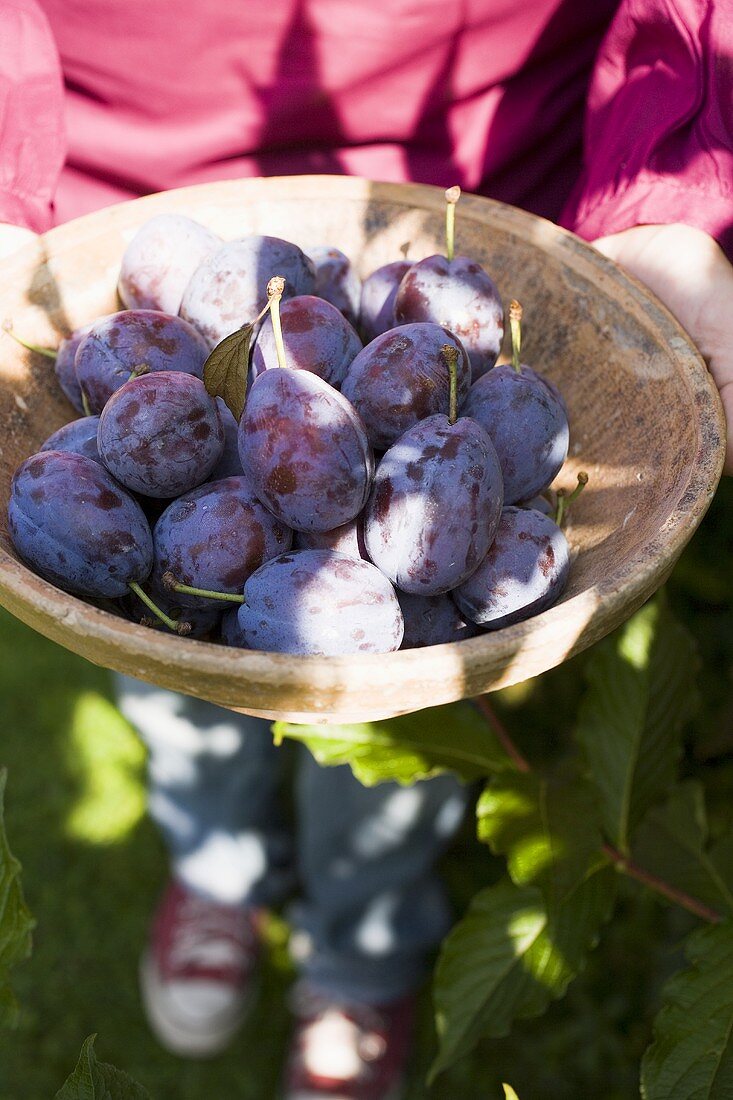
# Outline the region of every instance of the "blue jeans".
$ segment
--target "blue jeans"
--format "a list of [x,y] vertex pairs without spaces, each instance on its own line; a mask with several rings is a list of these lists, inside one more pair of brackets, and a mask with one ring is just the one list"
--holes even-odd
[[304,977],[317,988],[336,996],[374,1004],[385,1003],[412,991],[424,976],[427,956],[450,927],[450,913],[433,864],[462,820],[466,799],[465,789],[453,776],[439,776],[407,788],[388,782],[368,789],[355,780],[348,766],[320,768],[306,750],[300,748],[296,788],[296,828],[293,842],[278,809],[281,752],[273,745],[269,721],[242,715],[124,677],[118,677],[118,703],[149,747],[149,808],[170,849],[175,875],[194,892],[227,904],[265,904],[281,900],[299,880],[301,898],[289,912],[294,926],[293,953]]

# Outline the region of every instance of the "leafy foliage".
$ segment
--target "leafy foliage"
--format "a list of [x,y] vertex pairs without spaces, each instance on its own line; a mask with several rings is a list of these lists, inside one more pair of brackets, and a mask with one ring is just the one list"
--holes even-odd
[[639,611],[620,632],[597,647],[586,669],[589,689],[580,707],[577,735],[583,747],[592,779],[599,791],[601,815],[606,835],[623,854],[629,853],[632,834],[648,809],[663,797],[674,782],[681,753],[681,729],[693,712],[696,697],[694,676],[696,664],[693,644],[685,629],[672,617],[665,599],[660,596]]
[[129,1075],[109,1064],[98,1061],[94,1050],[95,1035],[91,1035],[84,1041],[77,1065],[60,1090],[56,1093],[55,1100],[152,1100],[147,1090],[133,1080]]
[[277,740],[287,737],[304,742],[321,765],[335,765],[348,763],[357,779],[367,786],[390,780],[406,785],[446,770],[453,771],[466,780],[472,780],[513,767],[512,762],[484,719],[470,703],[465,702],[429,709],[383,721],[348,725],[293,725],[281,721],[272,727]]
[[665,804],[651,809],[639,829],[633,847],[633,857],[639,865],[673,886],[723,913],[733,914],[733,831],[729,830],[712,847],[708,843],[708,831],[703,788],[698,781],[688,780],[674,788]]
[[586,878],[590,871],[601,866],[604,861],[597,802],[593,788],[580,777],[569,774],[554,779],[532,774],[505,774],[492,780],[481,795],[477,807],[479,838],[488,843],[494,853],[506,855],[510,877],[518,886],[535,885],[542,889],[548,904],[558,904]]
[[18,1008],[9,982],[9,968],[31,956],[31,931],[35,923],[25,903],[20,882],[21,867],[10,851],[4,827],[4,793],[7,777],[7,769],[0,769],[0,1024],[15,1025],[18,1017]]
[[697,930],[687,941],[686,952],[692,967],[675,975],[664,989],[664,1004],[655,1022],[655,1041],[645,1054],[642,1065],[642,1095],[645,1100],[729,1100],[733,1090],[733,925],[726,923]]
[[476,894],[464,918],[455,926],[443,944],[436,971],[434,995],[440,1047],[431,1071],[431,1079],[472,1048],[479,1036],[500,1037],[507,1034],[514,1020],[541,1015],[551,1000],[562,996],[581,966],[586,952],[596,942],[599,928],[609,913],[615,890],[615,873],[607,868],[586,878],[557,904],[547,905],[536,886],[518,886],[507,879]]

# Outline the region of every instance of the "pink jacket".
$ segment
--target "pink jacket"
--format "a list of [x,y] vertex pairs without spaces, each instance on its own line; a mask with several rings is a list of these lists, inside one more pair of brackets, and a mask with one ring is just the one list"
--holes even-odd
[[268,4],[202,0],[3,0],[0,4],[0,220],[40,229],[126,197],[210,179],[318,171],[463,186],[560,220],[588,239],[641,223],[683,221],[709,231],[733,254],[733,0],[442,0],[276,0]]

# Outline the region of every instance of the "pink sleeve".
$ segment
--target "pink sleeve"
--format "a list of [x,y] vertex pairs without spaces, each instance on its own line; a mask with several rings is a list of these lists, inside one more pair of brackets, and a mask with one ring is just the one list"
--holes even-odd
[[562,223],[589,240],[640,224],[682,222],[708,231],[733,257],[733,0],[623,0],[600,50],[589,91],[583,174],[561,218]]
[[35,0],[0,0],[0,222],[24,226],[40,232],[51,226],[54,191],[64,160],[66,143],[63,104],[63,85],[58,54],[47,19]]

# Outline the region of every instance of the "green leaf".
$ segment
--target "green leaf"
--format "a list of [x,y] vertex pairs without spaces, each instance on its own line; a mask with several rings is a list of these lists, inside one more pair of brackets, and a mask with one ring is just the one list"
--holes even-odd
[[206,389],[211,396],[222,398],[238,422],[241,418],[245,406],[249,365],[249,351],[255,324],[247,324],[225,338],[213,349],[204,363],[203,378]]
[[675,975],[667,984],[663,992],[664,1004],[654,1023],[654,1041],[644,1055],[641,1074],[641,1089],[644,1100],[729,1100],[733,1094],[733,924],[726,922],[720,925],[703,927],[692,934],[685,945],[691,967]]
[[638,830],[632,849],[634,862],[644,869],[663,879],[671,885],[723,913],[733,914],[733,831],[729,831],[712,846],[708,847],[708,832],[703,787],[698,781],[688,780],[674,788],[666,803],[650,810]]
[[520,1100],[516,1092],[509,1084],[503,1083],[502,1086],[504,1093],[504,1100]]
[[597,798],[591,785],[578,776],[548,777],[515,773],[495,777],[484,790],[477,804],[478,837],[489,845],[495,854],[506,856],[510,876],[518,886],[536,885],[542,890],[549,904],[558,903],[581,883],[591,871],[606,862],[601,850],[602,844]]
[[0,1024],[12,1026],[18,1022],[18,1007],[10,985],[9,969],[31,955],[31,931],[35,923],[25,903],[20,882],[21,865],[10,851],[4,827],[4,794],[7,777],[7,769],[0,769]]
[[627,856],[633,832],[649,808],[663,797],[674,782],[681,751],[681,729],[693,711],[696,700],[694,673],[696,664],[694,646],[687,632],[674,620],[663,597],[658,597],[637,613],[621,631],[597,647],[587,667],[589,689],[580,706],[577,734],[589,763],[591,778],[599,791],[602,820],[607,837]]
[[507,1034],[514,1020],[540,1015],[552,1000],[561,997],[582,965],[586,952],[596,943],[601,924],[607,919],[615,894],[616,879],[613,869],[606,868],[586,879],[557,906],[548,907],[536,886],[517,886],[507,879],[475,895],[465,916],[444,941],[436,969],[434,994],[437,1027],[440,1041],[439,1051],[431,1071],[431,1080],[469,1050],[482,1035],[499,1038]]
[[111,1065],[98,1061],[94,1051],[94,1042],[97,1035],[90,1035],[84,1042],[76,1067],[59,1091],[55,1094],[55,1100],[151,1100],[150,1093],[127,1074]]
[[295,725],[284,722],[277,722],[273,728],[276,741],[286,737],[304,742],[321,765],[349,764],[355,776],[366,786],[392,780],[407,785],[449,769],[469,781],[494,772],[513,768],[512,762],[480,713],[468,701],[434,708],[382,721],[349,725]]

